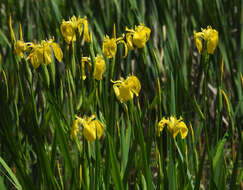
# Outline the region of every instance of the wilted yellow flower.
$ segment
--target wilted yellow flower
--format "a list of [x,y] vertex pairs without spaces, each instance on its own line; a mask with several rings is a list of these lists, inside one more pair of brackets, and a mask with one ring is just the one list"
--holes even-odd
[[61,30],[61,32],[66,42],[66,43],[70,44],[72,42],[76,41],[76,31],[78,31],[79,36],[81,36],[83,32],[83,37],[85,41],[90,42],[90,38],[88,30],[88,26],[87,17],[81,18],[80,17],[76,18],[75,16],[71,16],[73,17],[67,21],[63,20],[60,28]]
[[120,80],[116,81],[111,81],[114,83],[113,88],[116,96],[120,102],[128,101],[129,100],[133,99],[133,95],[134,93],[137,97],[138,96],[141,89],[141,85],[139,79],[135,76],[131,75],[133,76],[128,76],[126,80],[125,81],[122,77]]
[[182,118],[181,116],[178,120],[176,117],[172,116],[168,119],[165,119],[164,116],[160,122],[159,121],[158,128],[158,136],[160,136],[160,132],[163,131],[165,125],[167,125],[167,129],[169,132],[173,137],[174,138],[180,133],[183,140],[187,135],[188,133],[188,129],[186,125],[182,120]]
[[[93,75],[96,80],[101,80],[104,73],[106,69],[106,65],[105,61],[103,57],[99,55],[98,54],[95,58],[95,65]],[[82,57],[82,77],[84,81],[86,79],[85,70],[85,62],[87,62],[91,68],[91,59],[88,57]]]
[[39,44],[32,44],[31,47],[32,49],[28,57],[27,58],[28,61],[29,59],[34,68],[38,68],[40,64],[47,63],[45,64],[50,64],[52,60],[52,53],[51,49],[53,49],[54,55],[60,63],[63,57],[63,53],[61,49],[57,43],[53,42],[55,40],[51,39],[47,41],[44,41],[44,40]]
[[85,116],[82,118],[76,116],[77,120],[83,127],[83,134],[87,141],[93,141],[97,138],[100,139],[104,131],[104,127],[102,123],[94,118],[97,116],[93,115],[90,117]]
[[128,33],[126,35],[127,44],[129,49],[132,50],[134,49],[134,47],[133,45],[137,46],[139,48],[143,48],[148,40],[150,36],[151,31],[150,28],[147,27],[142,24],[138,25],[140,26],[135,26],[135,30],[126,28],[126,30]]
[[202,41],[203,39],[206,43],[206,47],[207,51],[209,54],[213,54],[218,44],[218,31],[214,29],[213,30],[211,26],[207,26],[207,29],[201,29],[202,32],[195,32],[194,30],[194,39],[196,43],[196,46],[199,52],[200,53],[201,53],[203,45],[202,46]]

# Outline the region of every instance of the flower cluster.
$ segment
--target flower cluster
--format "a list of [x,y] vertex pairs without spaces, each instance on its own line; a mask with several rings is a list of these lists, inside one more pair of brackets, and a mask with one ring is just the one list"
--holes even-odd
[[95,119],[96,117],[97,116],[93,115],[90,117],[85,116],[82,118],[76,116],[76,118],[72,126],[71,134],[71,138],[75,138],[77,135],[79,131],[79,125],[82,125],[82,132],[86,140],[91,142],[96,140],[96,138],[100,139],[104,131],[104,127],[102,123],[99,120]]
[[[111,39],[107,34],[104,38],[103,44],[102,51],[105,57],[110,58],[114,57],[116,55],[117,49],[117,45],[121,43],[124,44],[125,52],[124,56],[123,57],[124,59],[127,55],[127,49],[132,50],[134,49],[134,45],[139,48],[143,48],[148,40],[150,36],[151,30],[147,27],[142,24],[138,25],[140,26],[135,26],[135,30],[126,28],[126,30],[127,34],[125,35],[123,33],[122,37],[116,38],[116,31],[114,26],[113,36]],[[126,36],[126,41],[125,43],[124,37]]]
[[213,54],[218,44],[218,31],[214,29],[213,30],[211,26],[207,26],[207,29],[201,29],[201,32],[195,32],[194,30],[194,38],[196,45],[197,48],[200,54],[202,51],[203,45],[202,42],[203,39],[206,45],[206,49],[209,54]]

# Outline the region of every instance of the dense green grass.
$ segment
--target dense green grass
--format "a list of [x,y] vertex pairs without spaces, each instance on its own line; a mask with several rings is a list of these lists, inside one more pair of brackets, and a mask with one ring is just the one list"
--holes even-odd
[[[72,1],[56,0],[0,0],[0,7],[0,166],[0,189],[46,189],[163,189],[167,190],[184,189],[243,189],[243,182],[243,139],[243,78],[241,78],[243,71],[243,1],[239,0],[187,0],[183,1],[169,0],[123,0]],[[107,68],[102,81],[95,80],[89,72],[84,82],[81,77],[81,57],[102,54],[102,45],[105,34],[112,35],[114,23],[119,37],[125,32],[126,26],[132,28],[142,22],[151,29],[151,36],[144,48],[128,52],[128,56],[123,60],[124,49],[119,45],[116,57],[106,61]],[[42,65],[36,69],[25,59],[20,59],[13,51],[8,22],[11,14],[14,32],[17,38],[19,23],[23,26],[23,37],[26,42],[39,42],[53,37],[63,50],[64,56],[62,63],[54,61],[49,65]],[[84,17],[86,14],[94,43],[75,43],[73,51],[69,51],[60,31],[62,19],[68,20],[72,15]],[[100,140],[90,143],[83,137],[81,128],[76,140],[71,139],[70,135],[75,115],[82,116],[95,114],[105,127],[104,133]],[[209,55],[208,69],[205,69],[205,61],[197,51],[193,37],[193,30],[199,31],[210,25],[219,32],[219,43],[214,55]],[[111,80],[117,80],[121,77],[125,78],[132,73],[139,78],[142,88],[139,96],[125,103],[121,103],[117,100],[113,90]],[[157,133],[157,125],[162,118],[171,116],[182,116],[189,130],[187,138],[183,139],[178,135],[174,140],[165,129],[158,138]]]

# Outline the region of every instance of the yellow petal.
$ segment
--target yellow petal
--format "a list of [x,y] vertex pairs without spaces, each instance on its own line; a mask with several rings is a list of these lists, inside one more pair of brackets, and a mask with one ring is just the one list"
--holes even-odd
[[160,136],[160,133],[163,131],[165,124],[169,123],[167,122],[169,121],[164,118],[162,118],[162,119],[158,124],[158,129],[157,133],[158,131],[158,136]]
[[202,43],[200,39],[200,33],[198,33],[194,32],[194,38],[196,45],[197,48],[199,53],[201,53],[202,49]]
[[84,40],[88,42],[92,41],[91,40],[89,35],[88,26],[88,21],[87,21],[85,16],[83,23],[84,27]]
[[63,58],[63,53],[61,49],[58,44],[53,42],[52,45],[51,43],[54,53],[54,54],[56,58],[59,62],[61,62]]
[[130,100],[134,99],[133,98],[133,94],[128,86],[124,85],[121,85],[119,89],[119,91],[120,95],[119,95],[118,99],[122,102]]
[[105,36],[102,47],[102,52],[105,57],[110,58],[114,57],[116,55],[117,49],[117,45],[116,40],[115,38],[111,38],[110,40],[109,36]]
[[70,21],[64,21],[63,19],[63,21],[60,28],[61,30],[61,32],[66,42],[66,43],[70,44],[72,42],[76,41],[76,31],[75,33],[76,28],[74,23]]
[[151,30],[147,27],[143,25],[139,25],[139,26],[135,28],[135,32],[133,36],[133,42],[138,48],[142,48],[146,45],[145,44],[148,40],[150,36]]
[[141,89],[141,85],[139,79],[135,76],[131,75],[133,76],[129,76],[125,81],[125,84],[126,82],[132,92],[135,93],[135,94],[137,97]]
[[50,64],[52,61],[52,55],[51,48],[52,47],[48,46],[46,48],[45,46],[44,52],[45,64]]
[[207,51],[209,54],[213,54],[218,44],[218,32],[215,30],[211,30],[210,37],[207,41]]
[[99,56],[99,54],[96,58],[94,71],[93,75],[96,80],[100,80],[102,79],[102,75],[103,75],[106,69],[106,65],[105,61],[102,56]]
[[92,121],[94,123],[96,130],[96,134],[98,138],[99,140],[103,134],[104,130],[104,126],[103,125],[100,121],[96,120]]
[[129,50],[134,50],[133,44],[132,41],[132,34],[131,33],[127,33],[126,36],[127,46]]
[[89,125],[85,123],[83,126],[83,134],[87,141],[94,141],[96,138],[96,132],[95,123],[90,123]]
[[179,122],[177,127],[180,129],[180,133],[183,140],[187,135],[188,133],[188,129],[185,123],[181,121],[182,122]]
[[124,59],[127,55],[128,50],[127,45],[124,40],[119,40],[117,43],[117,44],[122,43],[124,46],[125,50],[123,51],[125,51],[123,57]]
[[23,52],[27,49],[27,44],[22,41],[18,40],[15,44],[14,42],[14,53],[15,53],[19,56],[21,57],[19,58],[23,58],[24,56]]
[[73,139],[76,137],[79,129],[79,121],[76,119],[73,123],[71,132],[70,137]]

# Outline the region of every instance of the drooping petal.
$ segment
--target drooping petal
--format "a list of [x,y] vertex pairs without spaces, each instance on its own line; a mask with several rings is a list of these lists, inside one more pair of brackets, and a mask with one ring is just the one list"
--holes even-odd
[[61,49],[57,43],[54,42],[51,44],[54,52],[54,54],[56,58],[59,62],[61,62],[63,58],[63,53]]
[[101,80],[104,73],[106,69],[106,65],[105,61],[103,57],[98,55],[95,60],[95,66],[94,70],[93,75],[96,80]]
[[180,130],[180,133],[183,140],[187,135],[188,133],[188,129],[186,125],[183,121],[182,121],[178,123],[177,126]]
[[96,130],[96,134],[98,138],[99,140],[103,134],[104,130],[104,126],[103,125],[100,121],[96,120],[92,121],[94,123]]
[[126,79],[125,84],[126,82],[129,86],[130,90],[134,93],[135,93],[135,94],[137,97],[141,89],[141,85],[139,80],[136,76],[132,75],[133,76],[130,76]]
[[96,132],[95,123],[92,122],[88,124],[86,123],[83,124],[83,134],[87,141],[94,141],[96,138]]
[[71,132],[70,137],[73,139],[76,137],[79,130],[79,123],[78,119],[75,119],[75,121],[73,123]]
[[127,33],[126,36],[127,46],[129,50],[134,50],[132,39],[132,34],[131,33]]
[[209,54],[213,54],[218,44],[218,32],[216,30],[212,30],[210,36],[210,37],[207,42],[207,50]]
[[124,52],[123,58],[125,58],[127,56],[128,50],[127,45],[124,40],[119,40],[117,43],[117,44],[122,43],[123,44],[125,49]]
[[115,38],[111,38],[110,40],[109,36],[105,36],[103,43],[102,50],[103,55],[108,58],[111,58],[115,56],[117,51],[117,45],[116,40]]
[[75,29],[76,31],[75,24],[73,22],[69,21],[67,21],[63,20],[60,28],[61,30],[61,32],[67,44],[71,44],[69,43],[76,41],[76,34]]
[[163,116],[162,120],[158,123],[158,128],[157,133],[158,131],[158,136],[160,136],[160,134],[163,130],[166,123],[167,125],[168,121],[169,120],[166,120]]
[[50,64],[52,61],[52,56],[51,47],[50,46],[46,46],[43,51],[44,51],[44,54],[45,64]]

